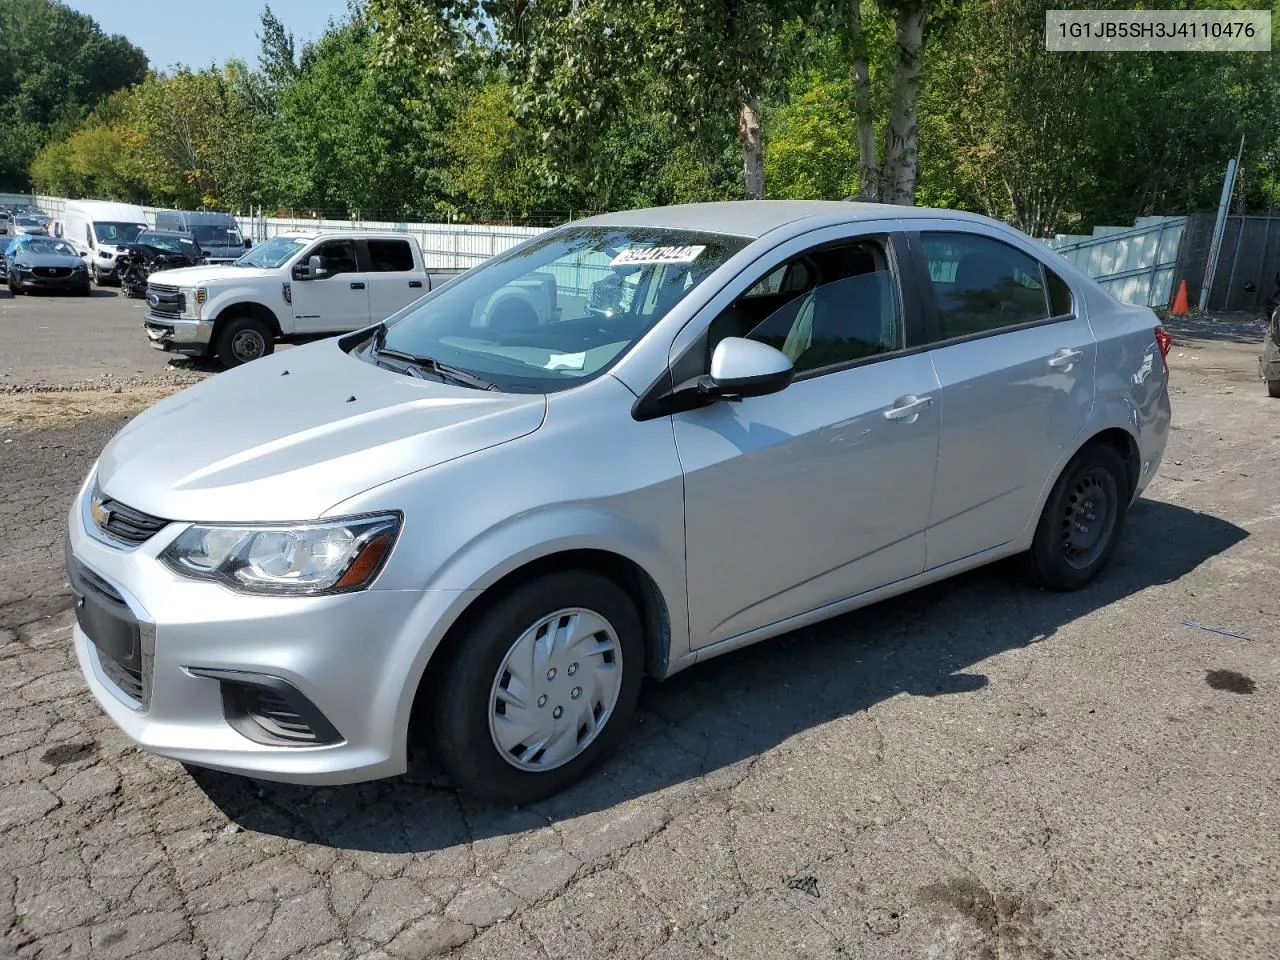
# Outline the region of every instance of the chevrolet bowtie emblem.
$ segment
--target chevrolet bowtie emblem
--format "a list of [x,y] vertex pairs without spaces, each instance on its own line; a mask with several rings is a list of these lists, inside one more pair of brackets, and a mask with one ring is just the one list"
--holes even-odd
[[94,522],[100,529],[104,529],[111,519],[111,511],[104,506],[102,498],[96,496],[92,498],[90,506],[91,514]]

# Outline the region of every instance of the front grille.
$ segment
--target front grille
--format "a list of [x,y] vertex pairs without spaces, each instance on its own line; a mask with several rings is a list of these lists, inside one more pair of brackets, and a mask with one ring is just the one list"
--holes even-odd
[[80,565],[77,572],[82,585],[87,590],[94,590],[101,596],[121,606],[127,606],[123,597],[111,584],[84,565]]
[[98,658],[103,674],[127,696],[139,703],[143,703],[145,699],[145,690],[142,672],[129,667],[106,654],[99,647]]
[[271,734],[281,738],[303,742],[314,742],[317,738],[314,730],[286,700],[275,691],[267,689],[257,689],[252,692],[246,704],[246,711],[251,718]]
[[63,267],[34,267],[32,271],[35,276],[48,279],[62,279],[69,278],[72,273],[71,268]]
[[185,310],[185,297],[176,286],[154,283],[148,283],[148,302],[154,315],[172,318],[180,318]]
[[150,515],[104,496],[95,488],[92,497],[91,513],[95,524],[102,532],[114,539],[133,545],[144,543],[168,524],[167,520]]

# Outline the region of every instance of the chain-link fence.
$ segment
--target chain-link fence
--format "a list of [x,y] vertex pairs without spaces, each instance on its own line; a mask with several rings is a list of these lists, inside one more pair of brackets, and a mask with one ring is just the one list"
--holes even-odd
[[[1236,311],[1263,314],[1268,301],[1274,294],[1280,269],[1280,211],[1262,214],[1235,214],[1227,217],[1207,305],[1207,310],[1221,312]],[[1179,253],[1176,278],[1187,283],[1189,301],[1192,305],[1199,303],[1212,246],[1215,214],[1207,212],[1189,216]]]

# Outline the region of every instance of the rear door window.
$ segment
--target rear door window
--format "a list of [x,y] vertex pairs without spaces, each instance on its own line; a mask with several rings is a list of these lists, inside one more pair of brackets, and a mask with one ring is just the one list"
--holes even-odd
[[374,272],[411,272],[415,267],[413,253],[409,242],[405,240],[386,240],[375,239],[366,241],[370,260],[370,269]]
[[1006,243],[983,235],[939,231],[922,233],[920,237],[939,320],[939,339],[945,340],[981,334],[1047,319],[1054,314],[1050,309],[1043,266],[1038,260]]

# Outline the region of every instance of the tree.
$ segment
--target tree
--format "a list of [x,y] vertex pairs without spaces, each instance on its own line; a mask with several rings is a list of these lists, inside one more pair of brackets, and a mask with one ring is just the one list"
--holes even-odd
[[919,137],[917,113],[926,23],[931,0],[881,0],[877,9],[894,17],[895,42],[882,153],[876,152],[876,112],[873,107],[871,47],[864,19],[866,13],[862,0],[848,0],[846,17],[838,21],[848,45],[854,90],[854,115],[858,147],[861,196],[896,204],[914,205],[918,178]]
[[0,183],[23,188],[29,181],[28,167],[43,143],[69,134],[87,113],[114,91],[142,80],[148,64],[144,53],[121,36],[105,36],[94,20],[52,0],[0,0]]
[[795,0],[539,0],[372,0],[369,10],[384,42],[384,57],[431,65],[438,73],[447,73],[468,39],[492,36],[492,44],[511,64],[518,116],[528,119],[570,156],[592,144],[582,133],[598,127],[627,100],[639,77],[654,85],[665,109],[695,137],[708,140],[726,111],[735,119],[742,158],[744,195],[756,199],[764,195],[763,143],[760,130],[760,104],[786,57],[783,26],[808,6]]

